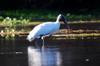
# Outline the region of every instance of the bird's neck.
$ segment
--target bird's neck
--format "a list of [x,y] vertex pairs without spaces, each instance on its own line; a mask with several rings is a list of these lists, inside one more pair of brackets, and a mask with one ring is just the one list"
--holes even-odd
[[59,22],[60,20],[60,16],[58,16],[56,22]]

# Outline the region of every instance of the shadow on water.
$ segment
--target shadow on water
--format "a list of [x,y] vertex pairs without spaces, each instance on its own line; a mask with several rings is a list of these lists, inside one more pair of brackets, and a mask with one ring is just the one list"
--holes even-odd
[[100,39],[91,39],[75,40],[76,39],[68,40],[45,40],[45,47],[47,48],[38,49],[40,48],[35,48],[34,46],[34,42],[30,43],[26,40],[26,36],[24,37],[16,36],[15,38],[11,39],[5,39],[4,37],[0,37],[0,66],[96,66],[100,65]]

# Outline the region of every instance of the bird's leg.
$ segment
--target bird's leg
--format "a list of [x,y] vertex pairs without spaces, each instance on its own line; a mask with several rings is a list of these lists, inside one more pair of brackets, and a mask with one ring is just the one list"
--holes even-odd
[[44,41],[45,37],[51,37],[53,35],[49,34],[44,36],[42,35],[41,34],[40,39],[42,39],[42,48],[46,47],[45,46],[44,44],[46,43]]
[[43,36],[41,37],[42,41],[42,48],[44,48],[44,37],[46,36]]
[[37,48],[41,48],[42,44],[42,40],[40,39],[35,39],[35,47]]
[[40,34],[40,38],[42,41],[42,48],[44,48],[44,40],[45,36],[41,35]]

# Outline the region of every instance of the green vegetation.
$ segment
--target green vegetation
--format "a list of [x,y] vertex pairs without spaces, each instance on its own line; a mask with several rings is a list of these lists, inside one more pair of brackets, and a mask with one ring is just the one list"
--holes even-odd
[[[0,27],[1,25],[0,29],[3,25],[4,28],[1,30],[0,30],[0,34],[3,38],[4,35],[6,39],[15,37],[15,33],[14,35],[15,31],[17,32],[16,28],[18,27],[16,26],[20,26],[24,27],[25,24],[26,26],[29,22],[29,19],[24,19],[22,18],[20,19],[7,17],[5,18],[0,21]],[[22,28],[20,31],[24,30],[24,28]],[[6,36],[5,34],[6,32]]]
[[7,11],[2,11],[2,12],[1,16],[4,17],[8,17],[8,16],[12,18],[14,17],[20,19],[20,18],[31,19],[31,20],[35,18],[38,19],[42,19],[40,18],[47,19],[55,19],[56,15],[60,14],[55,11],[43,10],[10,10],[12,11],[9,10]]
[[7,17],[1,21],[1,25],[9,26],[11,28],[16,28],[16,26],[21,25],[22,26],[28,23],[29,21],[29,19],[19,19]]
[[[70,21],[72,21],[67,23],[70,25],[74,25],[82,23],[88,23],[86,22],[91,23],[100,23],[99,15],[97,15],[99,12],[95,14],[93,12],[89,13],[81,14],[83,13],[77,13],[61,12],[57,11],[43,10],[11,10],[13,11],[8,10],[6,11],[1,11],[0,16],[0,28],[2,27],[4,28],[0,30],[0,34],[1,36],[5,36],[5,34],[7,38],[10,37],[15,37],[16,33],[18,35],[20,31],[20,34],[25,33],[23,34],[27,34],[25,32],[29,33],[28,32],[28,31],[27,29],[24,29],[28,27],[28,28],[32,27],[37,24],[40,24],[41,22],[48,21],[55,21],[57,17],[58,14],[60,13],[64,14],[66,18]],[[20,27],[20,30],[17,30],[18,27]],[[25,30],[26,30],[27,30],[26,32]],[[94,34],[93,35],[94,37]]]
[[70,21],[75,21],[73,22],[68,22],[71,24],[76,23],[74,24],[80,23],[84,23],[84,21],[91,22],[91,21],[100,22],[99,16],[100,17],[98,10],[97,12],[84,12],[86,13],[80,12],[75,12],[77,13],[72,12],[68,13],[70,12],[64,12],[49,10],[41,10],[37,9],[39,10],[35,9],[37,10],[14,10],[0,11],[0,26],[7,26],[7,28],[11,28],[16,29],[17,26],[33,25],[34,25],[38,24],[44,21],[55,21],[57,17],[58,14],[61,13],[65,15],[66,19]]
[[68,20],[98,20],[100,16],[98,11],[94,12],[80,12],[82,13],[78,12],[79,13],[75,12],[77,13],[71,12],[66,12],[68,11],[64,12],[49,10],[39,10],[35,9],[37,10],[33,9],[35,10],[13,10],[1,11],[0,17],[0,21],[1,20],[7,17],[20,19],[24,18],[22,19],[28,19],[32,21],[35,20],[55,20],[58,14],[61,13],[65,15]]

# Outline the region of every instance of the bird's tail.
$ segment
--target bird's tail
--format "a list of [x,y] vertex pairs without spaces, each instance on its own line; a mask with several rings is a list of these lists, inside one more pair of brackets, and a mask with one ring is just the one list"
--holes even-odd
[[35,38],[30,35],[28,35],[26,39],[30,42],[32,42],[34,39]]

